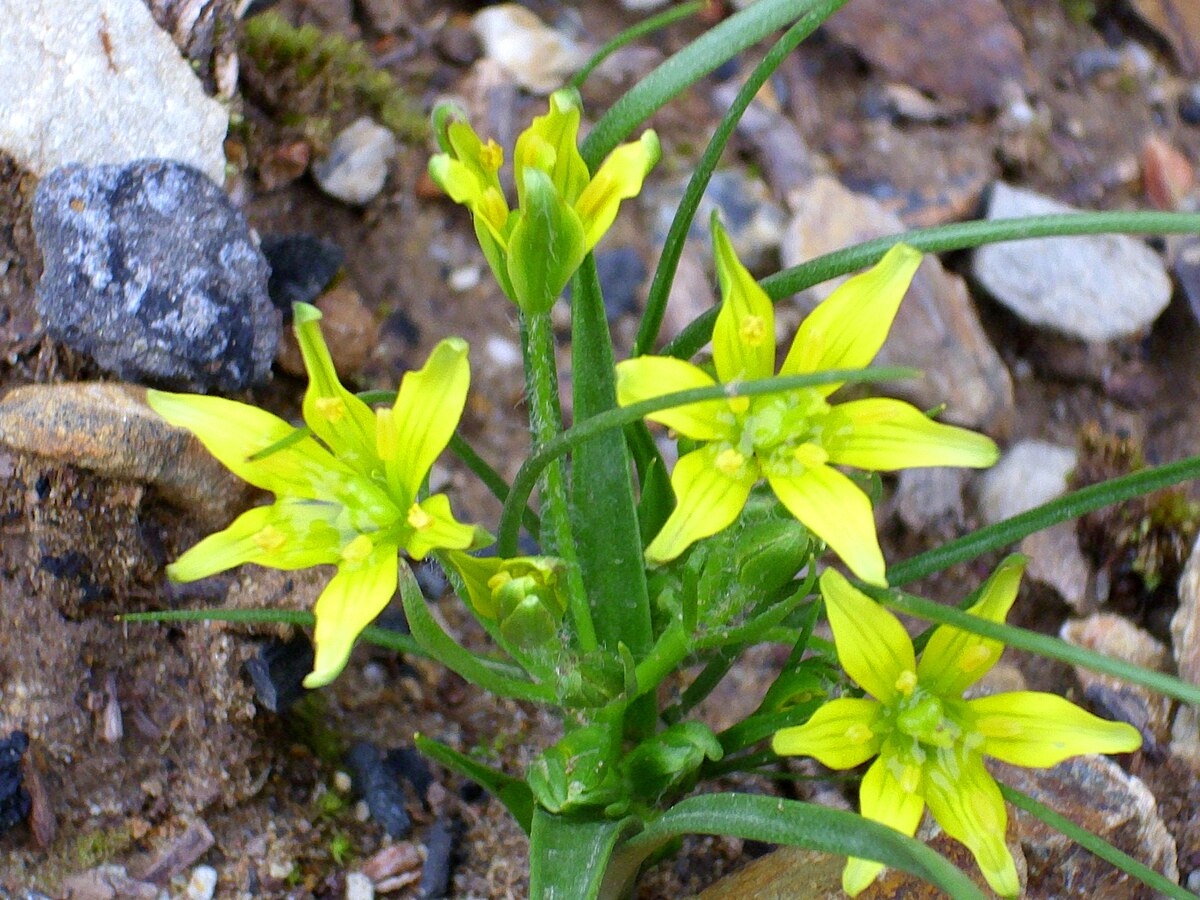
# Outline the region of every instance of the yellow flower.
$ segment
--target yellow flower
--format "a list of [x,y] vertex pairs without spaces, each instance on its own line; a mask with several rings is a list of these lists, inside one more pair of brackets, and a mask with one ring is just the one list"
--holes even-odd
[[[763,477],[789,512],[835,551],[859,578],[884,586],[884,566],[868,496],[834,465],[886,471],[919,466],[989,466],[997,460],[998,450],[988,437],[935,422],[911,405],[893,399],[873,398],[834,404],[827,402],[839,383],[776,394],[702,402],[655,412],[649,417],[704,445],[679,459],[670,480],[678,501],[674,511],[645,552],[649,562],[662,563],[675,558],[694,542],[728,527],[741,511],[754,485]],[[918,250],[898,244],[872,269],[846,281],[803,321],[780,370],[782,376],[867,367],[883,344],[901,300],[922,258]],[[738,259],[724,230],[714,221],[714,251],[723,300],[713,333],[713,361],[718,381],[727,383],[768,378],[775,373],[776,353],[773,305]],[[672,392],[716,385],[716,381],[699,367],[675,358],[643,356],[617,364],[618,403],[625,406]]]
[[659,142],[653,131],[645,131],[639,141],[617,146],[592,177],[576,146],[580,120],[580,101],[577,91],[561,90],[551,94],[548,115],[537,117],[518,139],[514,153],[514,172],[518,198],[518,209],[510,210],[499,180],[504,151],[493,141],[484,144],[470,126],[445,108],[436,113],[438,138],[444,152],[430,159],[429,175],[454,201],[470,208],[480,246],[504,292],[525,312],[543,312],[549,309],[575,271],[614,221],[621,201],[639,194],[645,176],[661,157]]
[[217,397],[148,391],[148,404],[168,422],[191,431],[219,461],[247,482],[275,494],[275,503],[248,510],[222,531],[205,538],[167,568],[174,581],[191,581],[250,562],[287,571],[322,564],[337,565],[337,572],[316,601],[315,666],[304,682],[309,688],[329,683],[342,671],[356,637],[388,603],[397,587],[399,551],[419,560],[434,549],[468,549],[490,540],[483,530],[456,522],[444,493],[419,500],[418,494],[431,466],[448,443],[462,415],[470,379],[466,342],[452,337],[437,344],[423,369],[405,375],[393,407],[374,410],[340,384],[319,327],[320,312],[310,305],[295,304],[295,328],[309,378],[302,413],[311,435],[262,409]]
[[[1002,654],[1003,644],[946,625],[935,629],[918,663],[912,643],[898,619],[829,569],[819,580],[839,659],[846,672],[870,697],[833,699],[818,709],[805,725],[779,730],[772,747],[779,754],[812,756],[833,769],[850,769],[877,755],[860,787],[861,814],[910,836],[914,834],[926,805],[945,832],[969,847],[989,884],[999,895],[1012,896],[1019,892],[1015,865],[1005,843],[1007,810],[995,781],[983,765],[984,754],[1020,766],[1047,767],[1079,754],[1131,752],[1141,745],[1140,733],[1129,724],[1104,721],[1056,695],[1021,690],[964,701],[961,694],[989,671]],[[969,613],[992,622],[1003,622],[1016,596],[1025,560],[1014,556],[997,568]],[[880,863],[851,858],[843,873],[843,887],[852,897],[866,888],[882,868]]]

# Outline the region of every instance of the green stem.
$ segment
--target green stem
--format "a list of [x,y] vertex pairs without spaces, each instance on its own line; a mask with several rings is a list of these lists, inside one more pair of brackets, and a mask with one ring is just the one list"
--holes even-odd
[[577,74],[568,82],[569,86],[578,89],[598,66],[610,55],[617,50],[640,38],[651,34],[685,18],[695,15],[707,6],[707,0],[690,0],[644,20],[623,31],[600,48]]
[[631,355],[638,356],[650,351],[659,333],[668,297],[691,226],[706,189],[729,140],[746,110],[763,85],[780,65],[783,59],[814,31],[822,19],[816,16],[806,16],[796,23],[778,40],[740,88],[730,108],[722,118],[694,170],[670,226],[654,276]]
[[688,656],[691,648],[691,637],[682,627],[677,624],[668,628],[661,634],[648,655],[635,667],[638,696],[642,696],[656,689],[661,682],[678,669],[683,660]]
[[525,462],[515,478],[503,510],[498,531],[498,551],[502,556],[511,555],[515,551],[521,512],[544,469],[572,448],[604,432],[619,428],[659,410],[695,402],[739,396],[757,396],[836,382],[845,383],[867,383],[910,378],[917,374],[915,370],[904,368],[874,368],[870,369],[834,370],[804,375],[782,376],[746,382],[722,384],[676,392],[600,413],[558,434],[539,447]]
[[[545,470],[542,486],[543,508],[543,550],[565,561],[568,608],[580,649],[587,653],[597,648],[597,639],[577,558],[569,514],[568,493],[561,461],[556,458]],[[545,446],[554,442],[562,431],[561,409],[559,400],[555,343],[549,312],[522,316],[522,334],[531,429],[534,443],[534,457]],[[517,554],[517,529],[513,527],[507,535],[501,534],[497,551],[503,558]],[[515,511],[524,508],[532,489],[532,483],[523,500],[511,504]],[[511,489],[503,509],[509,510],[513,493]]]
[[[774,302],[826,281],[874,264],[896,243],[907,243],[924,252],[936,253],[973,248],[984,244],[1033,238],[1115,233],[1144,234],[1200,233],[1200,214],[1137,211],[1078,213],[959,223],[911,231],[871,240],[834,251],[765,278],[760,284]],[[701,315],[663,348],[662,353],[679,358],[689,358],[709,341],[718,309],[714,308]]]

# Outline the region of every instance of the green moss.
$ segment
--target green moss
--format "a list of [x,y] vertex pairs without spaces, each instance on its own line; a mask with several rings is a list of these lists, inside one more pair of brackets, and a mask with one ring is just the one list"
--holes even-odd
[[108,862],[131,846],[134,840],[127,825],[97,828],[79,836],[71,852],[75,862],[81,870],[94,867]]
[[326,34],[311,24],[295,28],[276,12],[268,11],[246,21],[239,55],[260,77],[247,79],[257,87],[255,99],[267,105],[283,125],[299,128],[316,141],[328,140],[335,122],[366,111],[404,140],[417,141],[425,138],[429,124],[415,101],[388,72],[377,68],[362,42],[352,42],[337,34]]
[[354,854],[354,846],[352,840],[345,833],[338,831],[333,834],[329,844],[329,852],[330,856],[337,865],[344,866]]
[[1074,22],[1081,25],[1089,23],[1097,14],[1097,8],[1094,0],[1062,0],[1062,4],[1069,18]]

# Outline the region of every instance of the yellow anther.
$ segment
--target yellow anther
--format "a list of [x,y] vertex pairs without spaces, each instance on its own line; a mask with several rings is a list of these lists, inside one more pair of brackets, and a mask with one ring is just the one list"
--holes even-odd
[[911,696],[918,683],[918,679],[916,673],[911,670],[904,670],[899,676],[895,683],[896,690],[905,697]]
[[957,666],[963,673],[969,673],[978,669],[990,659],[991,651],[984,644],[974,644],[965,651],[957,660]]
[[749,397],[743,396],[736,396],[729,398],[728,402],[730,410],[736,415],[743,415],[749,410],[751,401]]
[[344,560],[354,563],[361,562],[369,557],[373,549],[373,545],[369,537],[365,534],[361,534],[356,537],[344,547],[341,554]]
[[862,744],[867,742],[874,736],[874,732],[866,725],[862,723],[855,723],[846,729],[845,736],[848,741],[853,744]]
[[279,529],[271,525],[267,525],[255,534],[252,539],[253,543],[264,552],[272,552],[281,549],[287,541],[287,535]]
[[762,344],[766,336],[766,322],[761,316],[749,315],[742,320],[739,330],[741,340],[750,347],[755,348]]
[[318,413],[329,422],[335,423],[340,421],[345,417],[346,409],[344,402],[340,398],[330,397],[320,397],[315,400],[315,407]]
[[920,767],[913,765],[906,765],[899,779],[900,786],[906,793],[913,794],[919,789],[921,780],[921,771]]
[[733,448],[727,448],[718,455],[715,461],[715,466],[720,473],[729,476],[736,476],[740,473],[746,461],[745,456]]
[[407,516],[407,520],[409,525],[418,531],[426,529],[433,524],[433,518],[423,509],[418,504],[413,504],[409,510]]
[[487,584],[489,590],[495,591],[513,578],[508,572],[502,571],[496,573],[488,579]]
[[796,447],[793,452],[794,459],[806,468],[813,468],[821,466],[828,462],[829,456],[824,448],[812,442],[806,442]]
[[503,149],[498,145],[494,139],[489,139],[488,142],[480,147],[479,156],[479,160],[482,167],[486,170],[496,172],[500,169],[503,163]]

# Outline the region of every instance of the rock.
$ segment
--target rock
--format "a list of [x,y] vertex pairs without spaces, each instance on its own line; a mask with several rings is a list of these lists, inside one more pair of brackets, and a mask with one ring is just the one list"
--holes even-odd
[[400,840],[407,837],[412,828],[411,819],[406,809],[404,792],[397,778],[384,761],[383,756],[375,745],[366,741],[358,741],[348,752],[346,759],[352,773],[356,788],[366,801],[372,819],[379,823],[391,837]]
[[958,532],[965,520],[963,492],[967,477],[966,470],[946,467],[928,467],[901,470],[898,476],[896,492],[893,501],[897,514],[906,527],[917,533],[932,532],[949,536]]
[[239,15],[249,15],[244,0],[212,0],[200,4],[192,0],[144,0],[156,22],[171,38],[209,94],[214,94],[222,100],[230,100],[237,87],[238,67],[237,44]]
[[438,33],[436,44],[438,51],[450,62],[465,66],[469,65],[477,59],[482,51],[479,41],[468,25],[458,17],[452,17]]
[[1200,75],[1200,5],[1180,0],[1132,0],[1131,5],[1141,18],[1169,42],[1181,67],[1192,77]]
[[1015,444],[1006,451],[996,465],[982,474],[979,490],[979,504],[981,515],[988,524],[995,523],[1027,511],[1062,495],[1067,490],[1067,479],[1076,465],[1076,455],[1073,449],[1035,440],[1026,440]]
[[1200,685],[1200,540],[1192,550],[1178,584],[1179,607],[1172,619],[1170,627],[1173,653],[1179,675],[1183,680]]
[[1027,581],[1041,583],[1053,589],[1065,603],[1077,613],[1084,613],[1089,598],[1088,587],[1091,576],[1091,566],[1081,550],[1077,534],[1075,521],[1071,520],[1037,531],[1023,539],[1020,545],[1020,552],[1028,557],[1029,561],[1025,574]]
[[1189,308],[1196,320],[1200,322],[1200,238],[1192,236],[1178,240],[1172,266],[1172,270],[1187,301]]
[[285,186],[300,178],[308,168],[313,149],[307,140],[296,140],[269,147],[263,150],[257,161],[257,170],[260,181],[265,191],[272,191]]
[[60,3],[53,0],[5,1],[0,12],[6,24],[0,54],[0,148],[14,157],[21,166],[40,176],[67,164],[120,164],[148,158],[172,159],[194,166],[219,185],[225,174],[224,142],[229,114],[221,103],[206,96],[193,70],[141,0],[96,0],[86,3]]
[[383,35],[396,31],[405,21],[405,5],[403,0],[358,0],[360,7],[374,29]]
[[269,269],[243,217],[215,185],[194,168],[170,161],[148,160],[121,166],[72,166],[54,171],[40,182],[34,200],[33,225],[44,259],[44,272],[38,288],[37,308],[50,334],[124,379],[156,381],[191,389],[238,390],[267,379],[279,337],[281,320],[266,291]]
[[[320,325],[336,369],[343,378],[352,378],[362,369],[379,340],[380,328],[373,314],[366,308],[357,292],[342,284],[318,298],[314,304],[323,314]],[[281,341],[278,359],[281,369],[298,377],[305,374],[302,356],[293,331],[288,330]]]
[[104,477],[151,484],[172,504],[194,516],[201,523],[218,529],[228,523],[231,513],[248,500],[250,487],[227,470],[186,430],[169,425],[145,404],[145,390],[137,386],[115,383],[90,382],[49,385],[26,385],[13,389],[0,400],[0,442],[22,452],[31,453],[92,471]]
[[[1010,375],[983,330],[962,279],[948,273],[931,254],[922,264],[899,311],[889,337],[874,363],[881,366],[912,366],[923,370],[925,378],[887,385],[887,390],[926,409],[946,404],[945,420],[969,427],[987,426],[994,434],[1006,431],[1013,412],[1013,390]],[[850,191],[834,178],[820,176],[788,197],[794,216],[784,236],[781,251],[783,265],[789,267],[853,243],[906,230],[898,217],[870,197]],[[801,295],[799,305],[806,312],[831,293],[840,280],[819,285]]]
[[[1026,322],[1086,341],[1103,342],[1136,335],[1148,328],[1170,301],[1171,284],[1160,257],[1142,242],[1124,235],[1098,235],[1015,241],[982,246],[973,253],[972,268],[974,276],[989,293]],[[993,187],[986,214],[989,220],[1075,212],[1079,211],[1041,195],[997,182]]]
[[516,3],[503,3],[480,10],[473,18],[472,27],[482,44],[485,56],[497,62],[520,87],[536,94],[545,95],[562,86],[563,82],[586,62],[587,54],[571,39],[547,25],[531,11]]
[[599,280],[603,295],[607,319],[611,322],[626,314],[636,312],[640,305],[639,294],[649,273],[636,248],[626,246],[597,252],[595,258]]
[[[756,97],[745,111],[737,126],[737,132],[752,144],[757,152],[765,181],[772,189],[777,199],[786,200],[791,191],[798,189],[812,179],[814,172],[813,158],[801,131],[793,119],[783,113],[778,104],[770,104]],[[730,108],[741,86],[734,80],[717,86],[713,91],[713,99],[722,114]]]
[[297,302],[310,303],[326,289],[340,270],[345,258],[345,252],[337,245],[308,233],[264,235],[261,240],[261,249],[270,267],[268,290],[271,300],[282,313],[285,321],[290,319],[292,304]]
[[1182,121],[1189,125],[1200,125],[1200,81],[1190,84],[1181,94],[1178,100],[1177,107],[1179,115]]
[[334,138],[327,156],[313,163],[312,170],[316,182],[325,193],[348,204],[363,205],[375,198],[381,191],[387,176],[388,165],[398,150],[396,138],[389,129],[364,116],[359,118]]
[[195,863],[216,843],[214,837],[203,820],[197,819],[190,823],[184,832],[161,849],[154,858],[140,873],[141,880],[164,886]]
[[374,883],[377,883],[401,873],[413,871],[421,866],[422,856],[415,844],[405,841],[385,846],[362,864],[362,873]]
[[272,639],[261,646],[257,655],[245,663],[245,668],[254,686],[257,698],[263,707],[274,713],[285,713],[304,693],[303,680],[312,669],[314,658],[313,645],[304,632],[298,632],[290,641]]
[[376,892],[370,879],[362,873],[348,873],[345,880],[345,900],[373,900]]
[[620,0],[620,4],[624,9],[632,11],[643,12],[651,11],[660,8],[666,4],[669,0]]
[[22,773],[21,758],[28,748],[29,742],[27,735],[21,731],[15,731],[0,740],[0,837],[29,816],[32,803],[30,795],[22,786]]
[[1196,178],[1191,162],[1175,147],[1160,135],[1150,135],[1143,144],[1141,161],[1143,182],[1146,196],[1156,208],[1169,211],[1179,209],[1182,201],[1194,189]]
[[62,895],[71,900],[155,900],[159,895],[159,889],[153,884],[130,877],[124,866],[114,865],[103,865],[65,878],[61,885]]
[[197,867],[193,870],[185,891],[184,900],[211,900],[215,893],[219,878],[217,870],[210,866],[203,865]]
[[[1050,769],[1028,769],[993,761],[990,767],[999,780],[1029,795],[1165,875],[1169,880],[1178,881],[1175,843],[1159,815],[1155,798],[1139,779],[1124,772],[1116,762],[1103,756],[1074,757]],[[1029,882],[1040,897],[1077,896],[1082,889],[1091,897],[1142,897],[1139,882],[1075,844],[1072,840],[1024,811],[1013,810],[1029,869]]]
[[883,0],[856,0],[829,19],[826,26],[837,39],[851,45],[871,63],[886,72],[890,80],[905,82],[940,97],[963,100],[975,111],[997,106],[1004,81],[1026,81],[1025,51],[1021,35],[1012,24],[1000,0],[914,0],[900,5]]
[[701,314],[716,305],[718,301],[715,290],[706,270],[706,265],[709,252],[699,240],[688,240],[685,244],[669,291],[659,339],[662,344],[672,339]]
[[[1126,721],[1142,733],[1144,741],[1143,751],[1152,755],[1160,753],[1170,742],[1172,699],[1147,688],[1077,666],[1073,669],[1085,695],[1101,715]],[[1060,630],[1060,637],[1073,645],[1157,671],[1165,671],[1168,657],[1167,648],[1149,634],[1122,617],[1111,614],[1094,614],[1084,619],[1066,621]]]
[[447,897],[449,889],[455,851],[462,829],[460,822],[447,814],[442,814],[435,821],[426,838],[426,857],[422,870],[420,882],[420,896],[430,898]]

